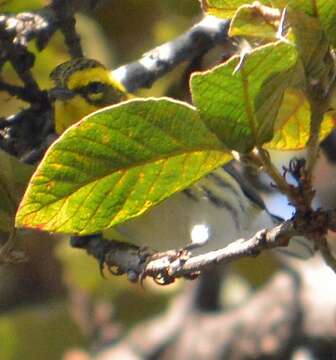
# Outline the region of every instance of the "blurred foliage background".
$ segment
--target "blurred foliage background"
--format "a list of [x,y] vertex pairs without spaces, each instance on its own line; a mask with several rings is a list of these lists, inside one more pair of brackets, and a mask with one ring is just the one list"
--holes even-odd
[[[69,248],[68,239],[33,232],[25,232],[20,235],[20,245],[27,254],[28,262],[12,265],[1,265],[0,270],[0,360],[35,360],[72,359],[73,349],[95,350],[103,344],[111,343],[135,324],[156,314],[165,309],[170,300],[183,286],[182,281],[167,287],[159,287],[150,282],[145,282],[145,288],[129,283],[126,279],[106,274],[107,279],[102,277],[97,262],[79,250]],[[94,12],[77,14],[77,27],[86,56],[95,58],[110,67],[114,68],[137,59],[145,52],[181,34],[201,18],[201,12],[198,1],[184,0],[104,0]],[[228,306],[235,306],[246,298],[251,291],[264,283],[278,267],[277,262],[268,254],[257,259],[245,260],[234,264],[230,270],[223,293],[223,301]],[[54,67],[69,58],[60,33],[56,33],[45,50],[38,54],[32,42],[30,49],[36,53],[34,73],[42,88],[50,87],[49,74]],[[188,70],[186,65],[182,65],[155,83],[151,89],[138,91],[141,96],[157,96],[166,95],[186,99],[188,91],[185,74]],[[42,0],[8,0],[0,3],[0,13],[14,13],[39,9],[49,3]],[[0,116],[7,116],[25,107],[25,104],[9,97],[7,93],[0,93]],[[4,78],[11,83],[20,83],[10,66],[5,66]],[[5,238],[5,234],[0,234],[0,239]]]

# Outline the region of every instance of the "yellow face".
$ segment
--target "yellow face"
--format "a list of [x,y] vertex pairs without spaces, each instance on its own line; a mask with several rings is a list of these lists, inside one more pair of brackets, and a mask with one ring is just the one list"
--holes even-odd
[[87,101],[80,96],[76,95],[70,100],[65,101],[61,100],[56,100],[54,104],[55,129],[57,134],[60,135],[69,127],[80,120],[87,115],[99,109],[99,107],[93,106],[87,103]]
[[51,77],[55,83],[57,90],[67,90],[67,97],[56,97],[54,103],[55,131],[59,134],[63,133],[68,127],[82,119],[85,116],[103,107],[117,103],[128,98],[124,87],[113,78],[108,70],[102,65],[94,60],[86,59],[83,58],[69,61],[60,65],[51,73]]

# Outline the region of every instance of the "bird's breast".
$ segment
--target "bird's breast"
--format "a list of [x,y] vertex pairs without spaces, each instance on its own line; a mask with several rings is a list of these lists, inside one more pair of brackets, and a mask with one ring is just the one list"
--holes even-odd
[[57,134],[60,135],[69,127],[77,122],[87,115],[97,110],[97,107],[90,104],[83,98],[79,94],[67,101],[56,100],[54,105],[55,117],[55,129]]

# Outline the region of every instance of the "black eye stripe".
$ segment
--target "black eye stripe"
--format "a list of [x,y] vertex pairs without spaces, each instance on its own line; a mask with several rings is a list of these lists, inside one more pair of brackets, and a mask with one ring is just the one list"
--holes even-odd
[[87,85],[87,90],[92,93],[99,93],[104,91],[106,87],[103,83],[99,82],[91,82],[91,83]]
[[105,91],[107,86],[103,83],[102,82],[94,81],[95,82],[91,82],[85,86],[77,89],[77,91],[83,94],[92,94],[92,93],[96,94],[101,93]]

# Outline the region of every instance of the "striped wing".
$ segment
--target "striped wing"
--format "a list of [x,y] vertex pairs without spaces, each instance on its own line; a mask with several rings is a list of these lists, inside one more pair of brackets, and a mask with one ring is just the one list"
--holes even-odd
[[[247,195],[242,186],[237,181],[237,175],[234,169],[229,169],[230,173],[223,168],[219,168],[197,183],[192,187],[180,193],[174,195],[144,215],[119,226],[118,231],[127,236],[132,243],[143,246],[147,246],[156,250],[164,250],[184,247],[194,242],[205,242],[202,252],[220,248],[239,238],[251,236],[262,227],[270,227],[274,225],[272,217],[268,214],[260,197],[256,202],[251,194]],[[259,196],[254,194],[255,199]]]

